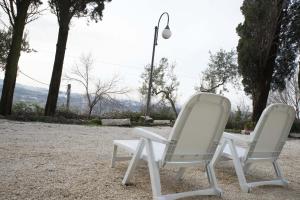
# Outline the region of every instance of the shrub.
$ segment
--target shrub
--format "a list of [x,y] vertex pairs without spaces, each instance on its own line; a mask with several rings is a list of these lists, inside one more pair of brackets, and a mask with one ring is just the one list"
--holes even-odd
[[241,133],[241,131],[236,129],[225,129],[226,132],[235,133]]
[[68,110],[67,109],[62,107],[62,108],[57,109],[55,116],[58,117],[63,117],[67,119],[88,119],[88,116],[84,115],[81,115],[72,111]]
[[255,127],[255,122],[253,122],[250,120],[249,120],[245,122],[244,125],[244,129],[247,130],[253,130]]
[[141,112],[124,111],[114,111],[112,112],[105,113],[100,117],[103,119],[121,119],[128,118],[132,121],[135,122],[139,121],[139,117],[143,115]]
[[153,118],[155,120],[174,120],[175,118],[174,114],[173,113],[163,112],[154,112],[150,114],[151,118]]
[[154,119],[155,120],[175,120],[176,118],[176,117],[173,110],[169,107],[164,105],[160,106],[159,105],[157,106],[152,108],[151,110],[150,117]]
[[290,132],[296,133],[300,133],[300,120],[299,119],[295,119],[295,120],[291,128],[291,131]]
[[38,115],[43,114],[44,109],[37,104],[35,103],[18,102],[14,104],[12,108],[12,113],[17,115],[21,114],[21,115],[25,114]]
[[242,120],[236,120],[235,116],[232,114],[231,114],[226,125],[226,129],[229,129],[239,131],[243,129],[244,121]]
[[89,119],[88,124],[93,125],[102,125],[101,120],[100,118],[95,118],[90,120]]
[[54,117],[44,116],[44,109],[37,104],[36,103],[18,102],[13,105],[12,111],[12,115],[8,116],[7,118],[9,119],[23,121],[35,121],[51,123],[56,123],[77,124],[84,124],[88,123],[86,121],[87,117],[86,116],[82,116],[72,112],[62,109],[58,109]]
[[250,115],[247,113],[242,112],[238,107],[237,111],[231,113],[228,120],[226,127],[226,129],[236,130],[237,132],[240,131],[245,128],[244,127],[245,123],[249,121],[250,119],[249,120]]

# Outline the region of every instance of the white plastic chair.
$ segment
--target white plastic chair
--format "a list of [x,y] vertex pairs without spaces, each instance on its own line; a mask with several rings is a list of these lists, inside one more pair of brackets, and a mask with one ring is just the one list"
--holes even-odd
[[[113,140],[114,148],[112,160],[112,168],[115,164],[115,161],[128,159],[128,157],[117,157],[117,148],[120,147],[133,154],[132,158],[123,180],[122,184],[126,185],[132,176],[134,170],[140,159],[147,160],[150,175],[153,197],[153,199],[160,200],[168,200],[197,195],[221,195],[222,191],[218,187],[214,171],[210,162],[218,145],[220,139],[226,125],[230,111],[230,103],[228,99],[222,96],[205,93],[198,93],[191,97],[182,109],[177,119],[168,139],[141,128],[135,128],[134,132],[142,138],[139,140]],[[172,194],[162,195],[161,188],[159,168],[166,166],[174,166],[179,168],[177,179],[180,179],[183,174],[186,167],[199,165],[205,163],[208,180],[210,184],[210,188],[206,189]]]
[[[233,160],[234,165],[241,189],[245,192],[250,192],[251,188],[262,185],[280,185],[285,186],[289,183],[284,179],[278,164],[277,160],[285,143],[295,117],[295,111],[293,107],[285,104],[272,104],[265,109],[262,114],[254,130],[249,137],[236,134],[224,133],[221,142],[222,143],[218,148],[212,160],[212,164],[215,165],[221,156],[228,158]],[[251,182],[247,182],[245,175],[251,163],[265,161],[272,162],[276,174],[276,178],[272,180]],[[237,145],[238,142],[246,144],[247,149]]]

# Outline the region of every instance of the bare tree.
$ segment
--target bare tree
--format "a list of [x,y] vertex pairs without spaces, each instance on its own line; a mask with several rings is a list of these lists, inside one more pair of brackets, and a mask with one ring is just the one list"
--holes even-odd
[[[66,80],[73,81],[77,82],[83,86],[85,90],[85,96],[87,100],[88,114],[90,117],[94,108],[97,103],[104,100],[115,101],[115,95],[127,94],[129,90],[125,87],[121,88],[118,86],[120,81],[119,76],[114,76],[108,81],[103,82],[99,79],[95,82],[93,82],[93,77],[91,76],[93,68],[93,60],[91,55],[85,56],[83,55],[80,59],[80,64],[75,64],[72,70],[69,75],[65,75]],[[91,89],[91,84],[93,84],[95,88]]]
[[300,103],[300,92],[299,90],[297,76],[298,78],[298,73],[295,73],[295,74],[291,79],[286,81],[286,88],[282,91],[276,90],[278,91],[271,91],[269,95],[268,102],[271,103],[284,103],[290,105],[294,107],[296,111],[296,118],[299,119],[300,119],[299,113]]

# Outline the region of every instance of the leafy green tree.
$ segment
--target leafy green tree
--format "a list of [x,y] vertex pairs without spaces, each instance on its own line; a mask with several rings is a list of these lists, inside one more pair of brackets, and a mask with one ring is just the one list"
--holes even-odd
[[277,89],[281,91],[286,87],[286,83],[285,77],[289,79],[294,78],[294,74],[296,71],[298,63],[297,62],[297,58],[300,52],[300,0],[287,0],[288,5],[286,10],[284,10],[281,28],[279,35],[279,47],[277,52],[277,56],[275,61],[275,65],[273,77],[271,85],[272,89],[275,90]]
[[[5,30],[5,29],[0,30],[0,69],[5,69],[5,66],[9,52],[12,39],[12,29]],[[22,42],[21,47],[21,51],[28,53],[32,52],[36,52],[37,51],[31,48],[27,39],[27,35],[25,32]]]
[[11,35],[8,31],[4,30],[0,30],[0,69],[3,69],[4,71],[6,61],[8,56],[11,40]]
[[22,41],[24,32],[25,25],[30,22],[34,20],[39,16],[40,12],[37,8],[43,3],[39,0],[0,0],[0,6],[5,13],[8,17],[10,25],[12,28],[12,37],[10,45],[9,52],[7,56],[5,67],[5,74],[2,92],[0,104],[0,114],[7,115],[11,114],[12,105],[17,73],[19,59],[22,45]]
[[[289,1],[291,0],[244,0],[241,10],[245,18],[244,22],[238,25],[237,32],[240,37],[239,43],[237,48],[238,54],[238,60],[239,72],[243,78],[242,82],[246,93],[252,96],[253,108],[252,121],[257,122],[266,105],[270,89],[283,89],[285,85],[284,79],[291,77],[295,70],[296,66],[296,50],[295,45],[300,35],[295,33],[299,33],[298,26],[300,21],[296,22],[296,17],[289,17],[295,12],[290,10],[292,4],[299,4],[299,0]],[[299,6],[296,10],[299,12]],[[296,38],[290,38],[291,35]]]
[[69,26],[72,18],[75,17],[79,18],[84,17],[88,17],[92,20],[96,22],[102,19],[102,13],[104,9],[104,2],[108,2],[112,0],[52,0],[48,0],[52,12],[57,16],[59,27],[58,37],[57,41],[55,58],[54,63],[50,85],[45,110],[45,115],[51,116],[55,114],[56,107],[58,96],[61,79],[62,72],[65,53],[69,31]]
[[[285,48],[288,49],[292,49],[286,52],[288,53],[286,54],[290,55],[289,60],[293,66],[297,65],[296,62],[298,55],[299,57],[300,51],[300,0],[293,0],[288,8],[286,17],[284,19],[284,24],[283,28],[285,28],[285,32],[284,32],[286,36],[283,38],[286,38],[286,43],[289,48]],[[298,81],[300,76],[300,70],[298,70]],[[298,82],[298,87],[300,90],[300,82],[299,80]],[[300,62],[298,59],[298,65],[300,68]]]
[[[179,82],[174,72],[175,65],[173,64],[169,64],[168,59],[163,57],[160,61],[158,66],[153,68],[152,83],[152,96],[159,96],[161,102],[165,102],[166,100],[169,102],[176,117],[178,116],[178,113],[176,107],[177,92],[178,90]],[[148,91],[148,86],[151,66],[147,65],[146,67],[145,65],[145,70],[142,74],[141,77],[143,81],[142,86],[139,90],[142,95],[142,96],[146,96]]]
[[232,50],[228,52],[222,49],[221,49],[213,55],[211,52],[209,52],[210,56],[208,67],[202,74],[202,78],[200,86],[196,86],[194,90],[204,92],[216,93],[218,88],[222,87],[223,91],[227,91],[226,87],[228,83],[233,83],[237,86],[238,74],[238,67],[236,63],[236,52]]

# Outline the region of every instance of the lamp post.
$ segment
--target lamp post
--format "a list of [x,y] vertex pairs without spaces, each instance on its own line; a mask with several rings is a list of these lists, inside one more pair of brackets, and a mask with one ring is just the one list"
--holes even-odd
[[157,44],[159,27],[160,21],[162,17],[162,16],[166,15],[167,17],[167,24],[165,28],[162,33],[162,37],[165,39],[169,39],[170,38],[172,33],[171,32],[169,26],[169,15],[167,12],[163,12],[165,13],[162,13],[160,17],[159,16],[158,24],[159,25],[155,26],[154,37],[153,47],[152,54],[150,74],[149,81],[147,97],[146,112],[146,116],[149,116],[150,112],[151,91],[152,87],[152,83],[153,79],[152,80],[153,70],[154,66],[152,65],[154,64],[155,48]]

